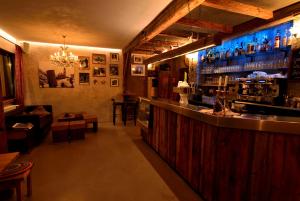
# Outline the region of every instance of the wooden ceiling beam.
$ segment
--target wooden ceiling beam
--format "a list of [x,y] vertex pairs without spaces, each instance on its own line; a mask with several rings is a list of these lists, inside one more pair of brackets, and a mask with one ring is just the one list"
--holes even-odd
[[161,33],[157,36],[159,36],[168,38],[172,37],[173,38],[178,38],[180,40],[188,40],[187,37],[185,37],[174,35]]
[[132,54],[137,54],[150,55],[154,55],[154,51],[145,50],[141,50],[137,49],[138,50],[133,50]]
[[195,28],[199,28],[206,29],[219,32],[226,33],[231,33],[232,31],[232,27],[227,25],[217,23],[206,21],[196,19],[192,19],[184,17],[185,18],[182,18],[178,21],[175,23],[182,25],[189,26]]
[[149,41],[143,44],[147,45],[148,43],[148,45],[159,46],[163,47],[166,46],[180,46],[184,44],[183,42],[167,41],[166,41],[153,40]]
[[163,31],[173,24],[186,15],[191,11],[197,7],[205,1],[203,0],[174,0],[148,25],[148,26],[131,41],[123,50],[123,52],[126,52],[143,43],[150,40]]
[[205,38],[198,40],[195,42],[189,44],[167,52],[151,57],[143,62],[146,64],[153,63],[173,58],[186,54],[190,52],[193,52],[209,46],[217,45],[221,44],[221,40],[218,39],[214,37],[207,37],[209,38]]
[[273,12],[269,10],[259,7],[248,4],[247,4],[232,0],[206,0],[202,5],[218,9],[241,14],[255,17],[263,19],[269,19],[273,18]]
[[250,32],[254,32],[276,26],[283,23],[293,20],[295,15],[300,13],[300,2],[296,3],[288,6],[274,11],[274,16],[273,18],[268,20],[264,20],[259,18],[255,18],[251,20],[233,27],[233,33],[231,34],[226,34],[222,33],[218,34],[218,37],[223,39],[224,40],[228,40],[232,38],[238,37]]
[[171,37],[175,37],[189,39],[187,38],[193,35],[193,39],[197,39],[205,37],[206,37],[210,34],[206,33],[193,32],[185,31],[173,31],[165,30],[167,31],[163,31],[161,34]]

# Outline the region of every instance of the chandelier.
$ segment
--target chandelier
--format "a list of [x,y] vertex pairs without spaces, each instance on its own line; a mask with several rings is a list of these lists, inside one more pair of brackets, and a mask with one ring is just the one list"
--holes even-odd
[[74,55],[73,53],[68,51],[68,48],[65,43],[66,36],[64,35],[63,34],[64,43],[62,47],[61,45],[61,49],[57,52],[51,55],[50,56],[50,60],[54,65],[62,67],[73,67],[75,63],[76,65],[78,62],[78,56]]

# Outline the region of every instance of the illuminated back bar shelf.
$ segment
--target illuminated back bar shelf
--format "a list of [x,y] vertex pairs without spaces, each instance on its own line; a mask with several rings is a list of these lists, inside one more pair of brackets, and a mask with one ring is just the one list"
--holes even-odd
[[[254,71],[263,71],[269,73],[281,73],[287,76],[291,53],[291,46],[287,45],[287,41],[290,36],[289,30],[293,26],[293,22],[290,21],[283,24],[251,33],[225,41],[219,46],[200,51],[198,55],[199,59],[197,71],[197,76],[198,82],[201,86],[206,87],[212,86],[213,87],[217,86],[218,77],[228,75],[229,79],[229,83],[233,83],[237,78],[246,77]],[[280,47],[275,49],[274,44],[276,35],[280,35]],[[267,39],[269,41],[267,47],[263,45]],[[283,44],[283,37],[287,37],[286,43]],[[253,51],[249,51],[250,46],[252,46]]]

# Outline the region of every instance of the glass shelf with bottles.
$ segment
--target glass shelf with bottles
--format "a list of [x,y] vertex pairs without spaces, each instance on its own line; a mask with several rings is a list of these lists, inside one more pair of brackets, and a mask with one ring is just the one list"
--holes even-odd
[[[218,87],[219,78],[219,74],[218,76],[211,76],[203,78],[200,83],[200,86],[205,87]],[[228,78],[228,85],[234,85],[236,80],[241,76],[238,75],[229,75]]]
[[266,61],[249,62],[242,65],[236,65],[220,67],[211,67],[205,68],[201,70],[201,74],[205,75],[214,74],[236,73],[251,71],[262,70],[287,70],[288,68],[289,63],[288,62],[288,58],[285,58],[283,59],[272,60]]
[[288,69],[288,59],[291,53],[291,47],[292,39],[290,31],[289,31],[292,26],[292,22],[288,22],[277,26],[270,28],[225,41],[219,46],[205,50],[199,51],[199,65],[201,74],[210,74],[233,73],[243,72],[246,71],[261,70]]

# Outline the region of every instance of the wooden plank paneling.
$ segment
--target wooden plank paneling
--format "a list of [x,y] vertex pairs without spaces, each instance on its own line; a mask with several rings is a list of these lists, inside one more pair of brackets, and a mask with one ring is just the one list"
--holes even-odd
[[159,114],[159,126],[160,124],[158,135],[158,151],[162,158],[167,159],[167,149],[168,143],[167,139],[168,131],[168,125],[167,127],[168,118],[167,111],[162,109],[160,109]]
[[263,133],[255,135],[253,151],[252,168],[251,166],[250,180],[248,200],[251,201],[259,201],[268,200],[268,196],[270,193],[270,186],[271,170],[268,164],[271,163],[270,160],[269,156],[270,144],[272,144],[272,139],[270,135]]
[[214,176],[215,166],[216,143],[216,138],[218,130],[218,128],[207,124],[203,124],[202,134],[201,153],[201,158],[200,169],[201,169],[199,185],[199,191],[205,199],[210,200],[212,200],[214,192],[213,187]]
[[189,173],[190,167],[189,169],[191,157],[191,153],[192,145],[191,147],[192,138],[192,134],[189,129],[190,127],[190,119],[184,116],[178,115],[178,120],[179,132],[177,133],[176,162],[176,170],[186,179],[188,179]]
[[177,124],[177,114],[173,112],[169,111],[168,112],[168,122],[167,120],[166,125],[168,128],[168,133],[167,140],[168,142],[167,147],[168,145],[167,152],[167,161],[170,165],[171,167],[175,168],[176,160],[176,144],[177,136],[176,138]]
[[216,127],[164,109],[154,106],[154,133],[151,145],[171,167],[175,168],[178,173],[207,201],[295,201],[300,201],[300,178],[299,174],[300,166],[300,136],[274,133],[266,133],[258,131]]
[[202,147],[201,146],[203,137],[202,136],[203,123],[193,120],[191,124],[190,123],[191,128],[190,129],[192,133],[193,131],[192,140],[192,157],[191,161],[192,163],[190,172],[189,176],[189,180],[191,184],[191,186],[195,189],[199,189],[200,175],[202,171],[201,166]]
[[246,131],[226,128],[220,128],[216,140],[217,141],[216,148],[215,169],[214,173],[215,177],[214,182],[214,200],[223,201],[236,201],[247,200],[248,194],[247,190],[249,181],[249,175],[251,167],[251,162],[253,141],[251,133],[249,133]]
[[[300,140],[298,136],[289,136],[289,140],[286,140],[284,152],[285,153],[284,160],[284,168],[282,173],[281,171],[282,177],[282,181],[284,192],[283,190],[282,195],[286,195],[283,200],[289,201],[300,200],[300,176],[299,172],[300,168]],[[278,198],[282,196],[275,196],[277,195],[273,196]]]

